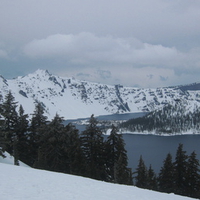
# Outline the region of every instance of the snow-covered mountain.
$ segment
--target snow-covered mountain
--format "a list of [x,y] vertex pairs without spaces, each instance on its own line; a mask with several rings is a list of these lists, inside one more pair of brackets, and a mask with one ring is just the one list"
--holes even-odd
[[87,178],[65,174],[46,171],[44,170],[38,170],[26,167],[16,166],[0,163],[1,177],[0,186],[1,190],[0,199],[3,200],[59,200],[115,200],[129,200],[133,199],[138,200],[167,200],[171,199],[176,200],[192,200],[192,198],[180,196],[172,194],[167,194],[148,190],[142,189],[132,186],[128,186],[116,184],[108,183],[101,181],[94,180]]
[[6,80],[4,77],[0,76],[0,94],[4,98],[10,89],[18,104],[22,104],[22,105],[26,113],[30,114],[34,112],[36,102],[42,102],[45,109],[46,114],[50,119],[54,117],[56,113],[65,118],[66,119],[73,119],[89,117],[93,114],[96,116],[116,113],[143,112],[152,111],[161,107],[169,103],[174,105],[177,101],[186,106],[188,111],[200,106],[200,84],[194,84],[186,86],[169,87],[152,89],[148,88],[147,89],[128,87],[124,87],[121,85],[116,85],[114,86],[90,82],[78,80],[71,78],[61,77],[50,74],[48,71],[42,70],[37,70],[35,73],[20,77],[10,80]]

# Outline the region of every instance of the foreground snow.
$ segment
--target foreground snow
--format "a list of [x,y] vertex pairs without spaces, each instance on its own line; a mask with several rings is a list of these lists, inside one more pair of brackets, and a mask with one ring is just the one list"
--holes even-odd
[[[0,163],[2,163],[14,165],[14,160],[13,155],[12,157],[9,153],[5,152],[4,151],[4,155],[7,157],[4,158],[0,156]],[[29,166],[20,161],[19,162],[20,166],[26,167],[30,167]]]
[[1,178],[0,185],[1,190],[0,199],[3,200],[69,200],[111,200],[132,200],[130,199],[138,200],[167,200],[171,199],[176,200],[188,200],[192,198],[184,197],[172,194],[167,194],[141,189],[137,188],[133,186],[129,186],[107,183],[86,178],[70,175],[60,173],[56,173],[42,170],[38,170],[30,168],[20,166],[16,166],[0,163]]

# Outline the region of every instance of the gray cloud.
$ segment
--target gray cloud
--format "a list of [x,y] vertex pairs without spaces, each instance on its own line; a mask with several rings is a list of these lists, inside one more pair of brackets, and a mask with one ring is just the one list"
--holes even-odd
[[[138,85],[142,87],[148,86],[153,87],[160,85],[170,85],[187,83],[200,80],[197,74],[200,73],[200,1],[190,0],[174,1],[152,0],[143,0],[139,1],[133,0],[103,0],[99,1],[91,0],[70,0],[66,1],[62,0],[29,0],[19,0],[17,1],[1,1],[0,6],[0,25],[1,29],[0,38],[0,72],[4,75],[9,76],[24,75],[39,68],[49,69],[53,73],[60,75],[72,75],[76,77],[84,77],[89,80],[113,84],[118,83],[129,85]],[[152,79],[147,78],[148,74],[152,74]],[[168,77],[164,82],[162,77]]]
[[200,5],[199,1],[183,0],[181,2],[177,0],[173,1],[151,0],[152,1],[144,0],[140,1],[132,0],[128,0],[125,2],[122,0],[104,0],[100,1],[90,0],[83,1],[77,0],[67,0],[69,1],[60,0],[56,1],[52,0],[31,1],[21,0],[16,1],[1,1],[0,13],[1,35],[7,41],[14,40],[19,42],[28,41],[39,38],[44,38],[50,35],[54,35],[58,33],[63,34],[76,34],[82,32],[91,32],[100,35],[114,35],[120,37],[134,37],[149,43],[165,43],[164,46],[174,38],[178,40],[177,43],[181,42],[179,39],[187,38],[192,36],[199,35],[200,31],[199,23],[200,15],[199,13]]
[[50,36],[44,39],[38,40],[34,40],[24,46],[24,54],[29,57],[34,59],[47,58],[60,58],[65,59],[71,62],[71,64],[79,64],[104,63],[118,65],[132,65],[136,64],[149,65],[158,65],[162,63],[170,65],[172,59],[176,59],[180,57],[181,53],[174,48],[165,47],[161,45],[155,45],[144,43],[134,38],[115,38],[110,36],[100,37],[96,36],[93,34],[84,32],[76,35],[62,35],[58,34]]

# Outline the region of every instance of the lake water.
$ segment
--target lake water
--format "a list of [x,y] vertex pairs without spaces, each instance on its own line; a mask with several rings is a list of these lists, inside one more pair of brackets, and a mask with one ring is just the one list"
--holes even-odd
[[[160,170],[161,166],[163,165],[163,161],[168,153],[171,153],[174,161],[177,148],[180,143],[184,144],[183,145],[183,150],[187,151],[187,155],[190,155],[194,150],[197,154],[197,157],[200,161],[200,135],[190,135],[168,136],[161,136],[149,135],[129,134],[123,134],[123,137],[126,144],[126,148],[129,160],[129,166],[134,171],[138,164],[139,159],[141,154],[144,160],[147,167],[151,164],[157,174]],[[147,113],[131,113],[129,114],[118,114],[102,116],[97,117],[98,120],[127,120],[133,118],[142,117]],[[81,131],[85,129],[85,126],[79,125],[76,127]],[[78,120],[68,120],[64,123],[74,122]],[[89,119],[88,117],[84,119]]]
[[197,157],[200,161],[200,135],[193,135],[165,136],[143,135],[124,134],[123,137],[126,144],[126,148],[129,160],[129,165],[132,169],[134,171],[138,164],[139,159],[141,154],[143,158],[147,167],[151,164],[157,174],[160,170],[161,166],[163,165],[163,161],[168,153],[171,153],[174,161],[178,146],[181,142],[183,145],[183,150],[185,150],[187,155],[190,155],[194,150],[197,154]]
[[[129,119],[141,117],[147,114],[147,112],[140,112],[138,113],[131,113],[119,114],[103,115],[98,116],[94,116],[97,120],[102,121],[106,121],[104,120],[110,121],[117,120],[115,121],[125,120],[129,120]],[[71,119],[64,121],[64,124],[72,123],[78,121],[84,120],[88,120],[90,117],[86,118],[72,119],[71,121]]]

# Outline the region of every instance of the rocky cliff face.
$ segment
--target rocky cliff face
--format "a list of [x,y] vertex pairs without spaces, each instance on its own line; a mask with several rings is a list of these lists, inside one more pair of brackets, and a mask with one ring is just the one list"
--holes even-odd
[[89,82],[85,81],[76,80],[73,78],[59,77],[51,74],[47,71],[42,70],[38,70],[34,73],[23,77],[18,77],[15,79],[7,80],[0,75],[0,94],[3,99],[9,90],[11,91],[17,102],[23,106],[26,113],[29,114],[33,113],[36,102],[40,101],[44,106],[46,114],[49,118],[53,118],[57,113],[65,119],[73,119],[85,117],[89,117],[91,114],[98,115],[103,115],[115,113],[140,112],[152,111],[161,107],[167,104],[173,104],[180,102],[187,106],[190,111],[196,106],[200,107],[200,91],[198,85],[200,84],[193,84],[188,86],[170,87],[151,89],[145,89],[129,87],[124,87],[121,85],[116,85],[114,86]]

